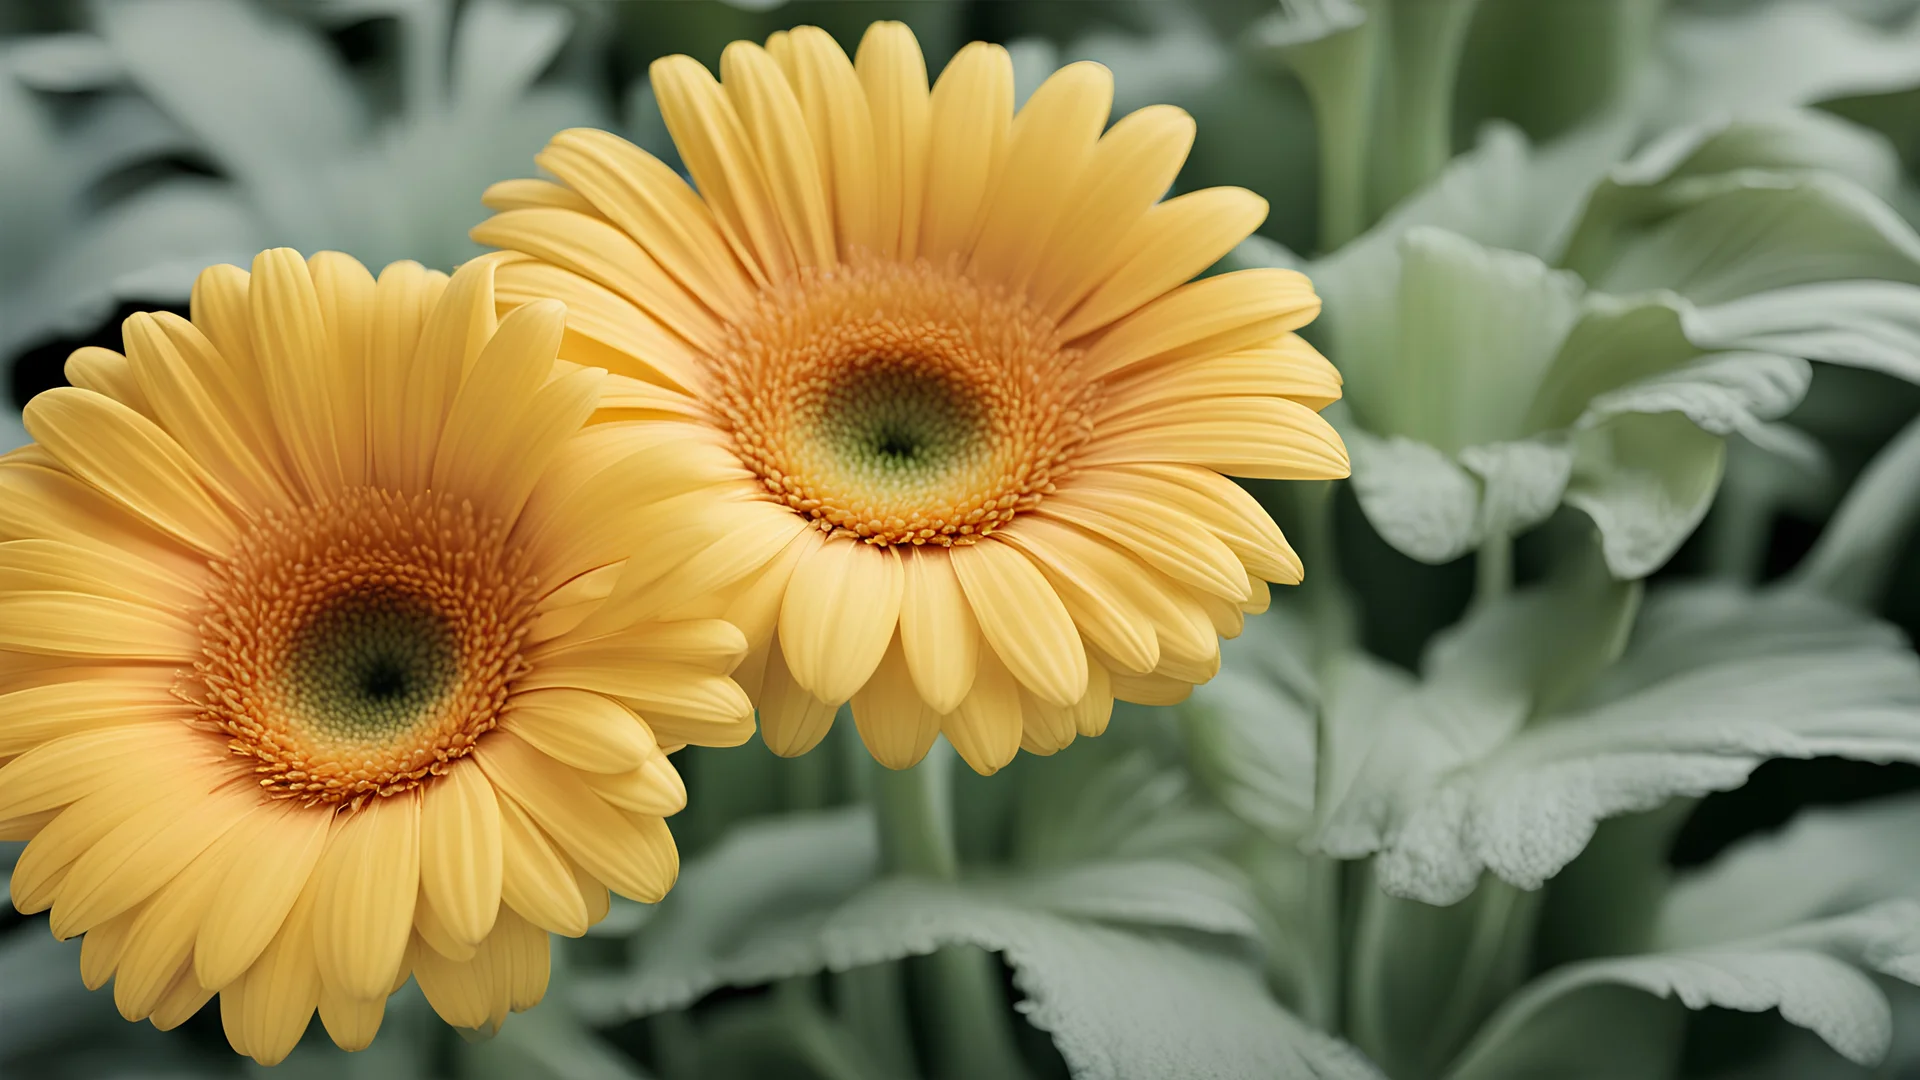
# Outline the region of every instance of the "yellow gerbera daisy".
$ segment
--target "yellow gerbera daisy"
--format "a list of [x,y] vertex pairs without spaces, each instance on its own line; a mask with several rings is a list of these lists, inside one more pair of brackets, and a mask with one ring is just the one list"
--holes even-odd
[[1241,188],[1212,188],[1161,201],[1195,134],[1191,119],[1175,107],[1147,107],[1107,127],[1113,83],[1103,66],[1079,62],[1054,73],[1015,116],[1011,64],[1003,48],[978,42],[961,50],[930,90],[914,37],[899,23],[875,23],[852,63],[824,31],[807,27],[724,50],[721,83],[684,55],[655,62],[651,84],[699,195],[662,162],[603,131],[564,131],[537,159],[560,183],[522,179],[493,186],[476,240],[518,253],[498,271],[503,300],[564,299],[569,306],[567,355],[633,375],[657,389],[621,402],[621,413],[679,430],[683,444],[712,461],[716,516],[730,527],[709,561],[751,573],[728,613],[756,647],[741,669],[770,748],[791,756],[813,747],[846,700],[870,752],[893,768],[917,762],[940,732],[983,774],[1004,766],[1021,747],[1043,754],[1104,729],[1113,699],[1171,703],[1218,669],[1218,641],[1268,602],[1267,582],[1298,582],[1301,565],[1265,512],[1224,474],[1282,479],[1344,477],[1346,450],[1317,412],[1340,395],[1337,372],[1295,333],[1320,307],[1307,279],[1289,270],[1247,270],[1188,283],[1260,224],[1266,203]]
[[678,858],[663,817],[682,808],[686,792],[663,752],[681,743],[739,744],[751,734],[750,702],[727,675],[747,649],[739,630],[722,621],[606,619],[598,609],[622,573],[628,541],[688,479],[678,450],[587,419],[627,379],[556,360],[565,314],[550,300],[497,318],[492,256],[447,276],[399,262],[375,279],[351,257],[281,250],[202,273],[192,294],[192,318],[138,313],[124,324],[127,354],[84,348],[68,362],[71,387],[40,394],[24,412],[36,443],[0,460],[0,837],[29,840],[11,881],[21,911],[48,910],[57,937],[84,934],[81,975],[95,989],[111,977],[121,1013],[168,1029],[217,994],[232,1046],[269,1064],[288,1054],[317,1008],[334,1041],[352,1050],[372,1040],[389,994],[411,974],[450,1024],[494,1027],[544,994],[550,932],[579,936],[608,910],[608,889],[653,902],[673,884]]

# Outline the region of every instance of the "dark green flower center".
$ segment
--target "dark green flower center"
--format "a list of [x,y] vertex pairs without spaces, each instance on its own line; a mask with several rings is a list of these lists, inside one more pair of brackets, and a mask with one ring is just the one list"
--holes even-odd
[[315,728],[341,739],[377,740],[407,732],[430,717],[459,681],[460,661],[458,637],[449,623],[422,600],[395,590],[377,589],[345,592],[328,602],[297,632],[288,655],[288,679],[291,702]]

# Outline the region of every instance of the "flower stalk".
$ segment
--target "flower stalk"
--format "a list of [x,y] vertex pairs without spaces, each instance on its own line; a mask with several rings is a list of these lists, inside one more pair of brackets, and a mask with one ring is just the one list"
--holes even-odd
[[[969,945],[945,948],[926,959],[919,972],[931,1011],[940,1021],[928,1027],[933,1040],[930,1057],[937,1075],[957,1079],[986,1076],[1022,1080],[1029,1074],[1016,1045],[997,961],[987,951]],[[898,771],[874,764],[872,796],[880,835],[883,865],[888,872],[951,882],[959,879],[959,865],[952,822],[950,768],[955,754],[943,741],[916,766]]]

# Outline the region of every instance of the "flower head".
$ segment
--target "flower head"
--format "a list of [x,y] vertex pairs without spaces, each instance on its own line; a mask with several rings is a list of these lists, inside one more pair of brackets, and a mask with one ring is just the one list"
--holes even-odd
[[122,1014],[170,1028],[217,994],[234,1048],[269,1063],[287,1055],[317,1009],[334,1040],[355,1049],[373,1039],[387,996],[411,974],[449,1023],[480,1028],[539,1001],[547,981],[547,932],[578,935],[607,911],[608,891],[655,901],[673,884],[678,858],[663,818],[681,809],[686,793],[663,751],[688,742],[738,744],[752,731],[749,702],[727,676],[747,647],[737,628],[716,620],[663,620],[607,610],[608,598],[645,593],[623,578],[626,540],[685,479],[678,451],[587,420],[627,379],[556,359],[565,317],[559,303],[526,304],[497,319],[492,256],[448,277],[399,262],[375,278],[348,256],[279,250],[199,276],[189,319],[140,313],[125,323],[126,355],[86,348],[69,360],[70,387],[41,394],[24,413],[35,443],[0,460],[0,836],[30,840],[13,876],[12,899],[24,912],[48,909],[57,936],[85,935],[81,974],[95,988],[111,977]]
[[1267,582],[1297,582],[1301,566],[1265,512],[1226,477],[1327,478],[1346,474],[1345,448],[1316,411],[1340,395],[1335,370],[1294,332],[1319,310],[1305,277],[1260,269],[1187,283],[1260,224],[1266,203],[1243,189],[1206,189],[1161,202],[1195,134],[1183,111],[1151,106],[1107,126],[1113,86],[1106,68],[1082,62],[1056,72],[1015,116],[1011,67],[1004,49],[976,42],[959,52],[930,91],[918,44],[901,24],[875,23],[851,62],[826,33],[807,27],[725,49],[721,82],[683,55],[655,63],[651,83],[698,194],[667,166],[608,133],[561,133],[537,160],[561,182],[508,181],[487,193],[498,213],[473,236],[514,253],[498,270],[504,299],[567,301],[570,354],[651,384],[610,411],[671,429],[713,477],[697,514],[728,522],[728,539],[677,559],[704,581],[742,575],[746,583],[726,612],[756,647],[742,668],[769,746],[785,755],[810,749],[846,700],[872,754],[894,768],[914,763],[943,731],[975,770],[994,772],[1023,747],[1045,754],[1105,727],[1113,700],[1175,701],[1218,668],[1218,640],[1267,603]]

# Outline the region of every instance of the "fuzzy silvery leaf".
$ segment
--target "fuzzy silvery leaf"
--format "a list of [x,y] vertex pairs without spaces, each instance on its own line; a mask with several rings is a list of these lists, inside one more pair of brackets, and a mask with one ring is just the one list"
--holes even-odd
[[[689,867],[643,942],[630,974],[586,982],[575,996],[584,1014],[607,1022],[685,1005],[724,985],[750,986],[817,971],[843,971],[958,945],[975,945],[1003,954],[1025,999],[1016,1006],[1050,1036],[1077,1077],[1369,1077],[1377,1074],[1351,1049],[1300,1024],[1267,997],[1241,945],[1256,932],[1241,885],[1195,864],[1170,860],[1114,862],[957,883],[905,878],[875,879],[877,845],[870,817],[854,810],[740,828],[710,854]],[[1165,937],[1167,930],[1199,931],[1213,942]]]
[[1647,96],[1656,119],[1669,125],[1734,110],[1747,111],[1783,105],[1810,104],[1846,96],[1882,93],[1920,85],[1920,19],[1910,17],[1888,30],[1853,16],[1844,5],[1826,0],[1789,0],[1755,5],[1734,13],[1674,11],[1668,15],[1660,33],[1656,82]]
[[1682,296],[1664,291],[1624,297],[1584,292],[1578,277],[1524,253],[1486,249],[1457,234],[1423,226],[1406,230],[1378,308],[1358,311],[1331,294],[1327,309],[1336,315],[1332,353],[1344,366],[1350,411],[1335,411],[1353,453],[1355,493],[1376,530],[1400,551],[1427,562],[1446,562],[1493,538],[1514,535],[1546,519],[1563,501],[1586,512],[1602,530],[1609,565],[1618,577],[1641,577],[1663,564],[1705,514],[1719,478],[1726,436],[1736,433],[1768,446],[1776,433],[1766,424],[1800,401],[1811,375],[1804,359],[1751,351],[1706,352],[1688,336],[1687,320],[1701,310]]
[[1861,605],[1871,604],[1904,548],[1920,512],[1920,421],[1913,421],[1885,446],[1848,493],[1812,551],[1795,570],[1791,578],[1794,584]]
[[1656,936],[1663,943],[1699,943],[1766,933],[1804,921],[1830,917],[1888,899],[1920,899],[1920,796],[1904,795],[1845,806],[1804,810],[1780,831],[1748,838],[1676,881],[1660,913]]
[[1324,815],[1317,845],[1343,858],[1374,854],[1382,887],[1393,894],[1446,904],[1470,894],[1483,868],[1522,888],[1536,888],[1578,854],[1603,818],[1654,807],[1670,798],[1738,787],[1759,763],[1773,757],[1843,756],[1875,761],[1920,761],[1920,664],[1897,631],[1821,598],[1791,591],[1753,595],[1703,587],[1664,591],[1641,612],[1632,646],[1576,705],[1531,715],[1530,702],[1515,703],[1512,650],[1483,646],[1535,637],[1546,643],[1566,635],[1544,604],[1504,635],[1476,635],[1477,625],[1512,616],[1495,610],[1470,622],[1429,657],[1427,677],[1359,717],[1341,713],[1337,696],[1329,707],[1329,724],[1366,730],[1371,748],[1361,767],[1331,765],[1329,772],[1354,776]]
[[1785,1020],[1813,1031],[1849,1060],[1870,1065],[1884,1058],[1892,1036],[1891,1006],[1869,973],[1887,974],[1910,982],[1920,975],[1920,902],[1892,901],[1839,917],[1808,922],[1757,935],[1698,944],[1676,944],[1652,954],[1576,962],[1551,971],[1519,991],[1485,1027],[1453,1075],[1461,1080],[1513,1075],[1480,1064],[1484,1058],[1498,1058],[1500,1046],[1524,1028],[1531,1018],[1557,1001],[1594,987],[1618,985],[1677,1000],[1692,1010],[1713,1006],[1752,1012],[1777,1010]]
[[1316,680],[1304,664],[1312,653],[1311,630],[1287,608],[1277,605],[1264,614],[1248,618],[1240,637],[1222,642],[1221,674],[1197,688],[1182,710],[1194,769],[1205,785],[1232,812],[1279,844],[1294,844],[1310,829],[1314,813],[1318,696]]

